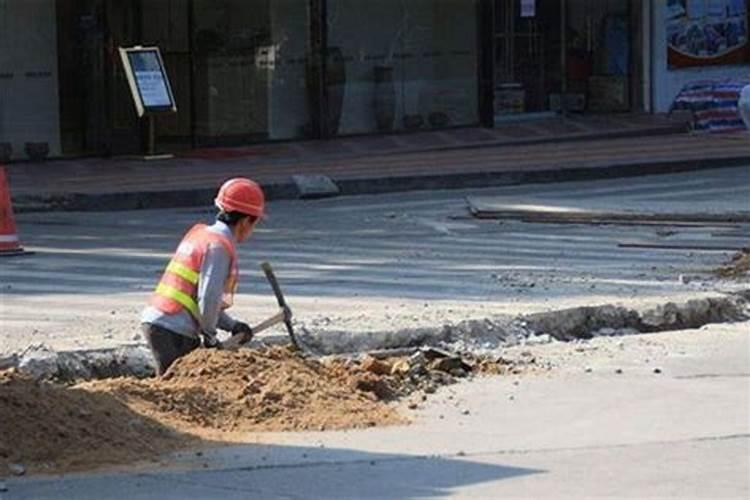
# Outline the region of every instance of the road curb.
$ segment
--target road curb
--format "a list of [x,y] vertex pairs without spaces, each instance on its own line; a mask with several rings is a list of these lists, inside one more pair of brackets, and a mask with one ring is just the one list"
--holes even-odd
[[[645,175],[677,173],[715,168],[741,167],[750,165],[750,156],[722,157],[640,163],[621,162],[603,166],[589,166],[536,169],[532,166],[522,170],[432,174],[419,174],[383,177],[351,178],[330,177],[340,191],[341,195],[379,194],[420,190],[479,188],[512,185],[605,179],[616,177],[622,178]],[[216,190],[208,188],[120,193],[79,193],[22,195],[12,198],[16,213],[54,211],[99,211],[176,208],[212,205]],[[298,199],[301,194],[291,175],[287,180],[261,183],[268,200]]]
[[[699,328],[705,325],[750,320],[750,289],[733,293],[691,300],[681,303],[669,301],[645,310],[636,310],[617,305],[585,306],[515,317],[497,317],[462,321],[458,323],[388,332],[382,331],[362,333],[300,330],[305,346],[319,355],[355,355],[376,350],[381,353],[434,344],[457,352],[500,352],[504,347],[521,344],[544,343],[552,340],[571,341],[599,336],[618,336]],[[22,353],[4,359],[4,368],[18,368],[37,379],[57,379],[65,381],[124,376],[146,377],[154,374],[153,361],[145,345],[134,344],[111,348],[68,351],[53,351],[43,346],[33,346]]]
[[540,145],[554,143],[568,143],[631,138],[675,135],[687,133],[690,129],[689,123],[679,123],[669,126],[659,126],[629,130],[622,130],[593,133],[584,132],[559,136],[547,137],[515,138],[511,140],[490,140],[428,147],[406,148],[400,151],[392,151],[381,153],[383,156],[418,153],[456,151],[479,149],[489,147],[526,146]]
[[458,351],[493,351],[528,341],[535,342],[542,338],[569,341],[592,338],[596,336],[612,336],[699,328],[707,324],[741,321],[750,319],[750,289],[739,292],[692,300],[680,303],[670,301],[645,309],[633,309],[613,304],[594,306],[584,306],[513,317],[508,315],[468,320],[453,324],[448,323],[431,327],[407,328],[396,331],[378,331],[354,333],[343,331],[300,329],[300,338],[313,350],[322,354],[340,354],[389,349],[398,349],[423,345],[435,345]]

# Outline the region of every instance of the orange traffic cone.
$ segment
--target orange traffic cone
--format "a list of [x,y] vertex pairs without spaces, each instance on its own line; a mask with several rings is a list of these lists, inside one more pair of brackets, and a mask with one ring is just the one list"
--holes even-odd
[[0,256],[18,255],[25,253],[23,248],[21,247],[16,228],[11,201],[10,192],[6,177],[5,169],[0,166]]

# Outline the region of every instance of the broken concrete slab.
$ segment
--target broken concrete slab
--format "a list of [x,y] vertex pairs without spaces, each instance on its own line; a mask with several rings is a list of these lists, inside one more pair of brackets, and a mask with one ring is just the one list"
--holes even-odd
[[41,344],[30,347],[19,356],[15,366],[35,379],[83,380],[130,375],[138,377],[152,376],[155,372],[154,362],[150,352],[145,346],[127,346],[110,349],[84,350],[78,351],[55,351]]
[[0,357],[0,370],[11,368],[17,366],[18,362],[18,358],[16,354],[13,354],[9,356]]
[[26,474],[26,468],[23,464],[11,463],[12,464],[8,464],[8,469],[10,473],[16,476],[22,476]]
[[392,368],[391,364],[385,361],[382,361],[374,357],[370,356],[365,356],[362,362],[362,370],[372,373],[376,375],[387,375],[391,374]]
[[[434,360],[430,365],[431,369],[455,375],[457,374],[453,372],[459,371],[464,374],[471,371],[472,367],[459,356],[451,356]],[[460,377],[464,375],[456,375]]]
[[292,179],[298,191],[300,199],[313,199],[337,196],[340,192],[339,187],[328,177],[324,175],[312,175],[307,174],[303,175],[293,175]]
[[[690,300],[684,303],[667,302],[658,306],[645,309],[633,309],[618,305],[585,306],[515,317],[496,315],[481,319],[464,321],[454,324],[448,323],[432,327],[408,328],[392,331],[373,331],[356,333],[323,329],[303,328],[307,342],[313,344],[319,352],[327,354],[344,354],[375,350],[382,350],[383,355],[390,350],[394,352],[416,346],[433,346],[445,348],[449,352],[489,353],[503,347],[529,343],[549,343],[552,339],[563,341],[591,338],[598,335],[607,336],[664,331],[700,327],[706,324],[740,321],[750,318],[749,300],[741,293]],[[423,351],[419,351],[414,355],[424,359],[423,364],[428,362]]]
[[[432,363],[447,359],[446,374],[458,369],[468,373],[473,368],[455,354],[496,355],[511,346],[586,339],[598,336],[615,336],[696,328],[709,324],[742,321],[750,319],[750,291],[691,300],[683,303],[668,302],[643,310],[609,304],[566,309],[515,317],[496,315],[483,319],[391,331],[362,332],[318,330],[302,327],[306,344],[313,345],[318,354],[352,357],[367,351],[374,373],[423,373],[435,368]],[[132,375],[140,377],[154,374],[153,362],[150,352],[142,345],[121,348],[80,351],[54,351],[44,346],[36,346],[20,355],[15,366],[37,378],[53,378],[65,380],[86,379]],[[397,366],[383,363],[378,358],[410,355],[409,359]]]

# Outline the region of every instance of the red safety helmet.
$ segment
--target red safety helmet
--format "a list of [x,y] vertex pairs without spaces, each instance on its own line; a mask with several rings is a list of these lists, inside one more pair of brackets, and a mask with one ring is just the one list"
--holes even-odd
[[246,178],[237,177],[226,181],[220,188],[214,201],[216,206],[221,210],[225,212],[238,212],[260,218],[264,216],[265,197],[261,187],[253,181]]

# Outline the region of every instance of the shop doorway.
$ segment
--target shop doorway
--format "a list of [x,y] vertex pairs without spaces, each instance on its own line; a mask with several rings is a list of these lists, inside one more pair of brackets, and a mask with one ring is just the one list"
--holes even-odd
[[627,112],[638,109],[638,102],[633,83],[639,81],[634,47],[639,46],[640,32],[637,20],[639,0],[567,0],[565,46],[565,62],[567,103],[569,111],[585,111],[591,113],[610,113]]
[[637,95],[639,70],[632,55],[642,36],[636,14],[641,3],[637,0],[493,0],[492,54],[493,72],[493,111],[496,123],[523,117],[550,117],[557,113],[600,113],[627,112],[639,108],[642,99]]
[[105,48],[107,37],[107,22],[104,0],[59,0],[56,7],[58,41],[57,48],[59,83],[58,87],[60,106],[60,138],[62,154],[76,156],[106,152],[109,148],[110,139],[109,134],[107,97],[107,60]]
[[61,130],[63,155],[99,154],[110,155],[138,154],[144,150],[143,123],[137,118],[117,49],[135,45],[160,47],[178,108],[177,112],[156,117],[157,149],[173,152],[204,146],[233,146],[280,139],[310,138],[316,133],[311,126],[311,101],[320,101],[319,87],[309,77],[310,14],[307,2],[280,2],[269,0],[59,0],[57,11],[61,106]]
[[560,24],[561,2],[557,0],[543,0],[532,2],[513,0],[494,0],[494,109],[496,118],[521,114],[545,112],[549,110],[549,94],[559,92],[561,70],[560,63]]

